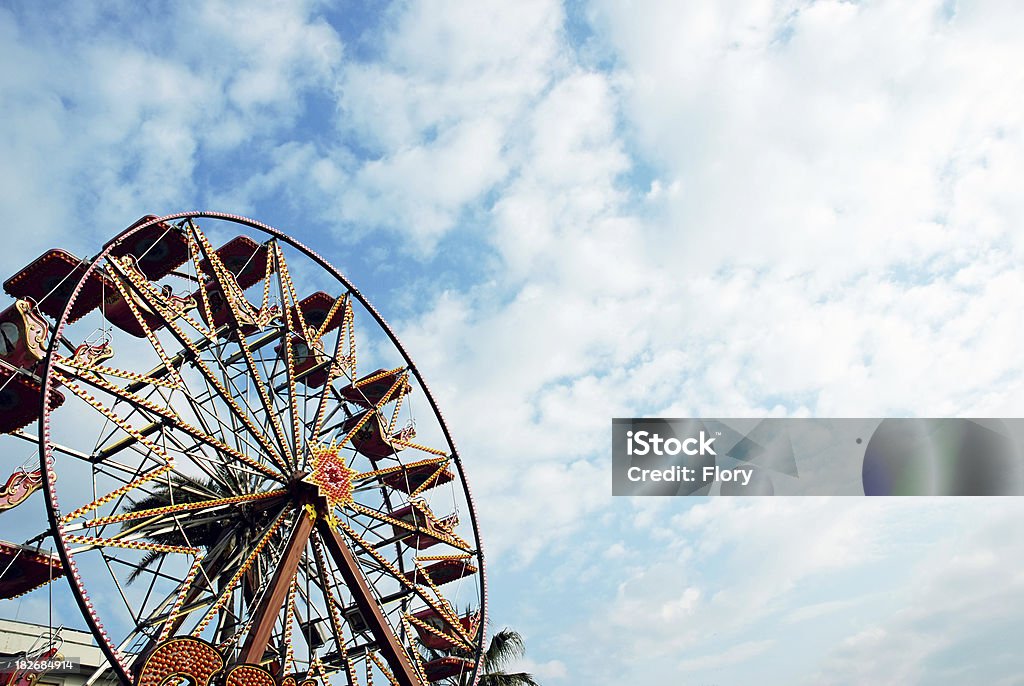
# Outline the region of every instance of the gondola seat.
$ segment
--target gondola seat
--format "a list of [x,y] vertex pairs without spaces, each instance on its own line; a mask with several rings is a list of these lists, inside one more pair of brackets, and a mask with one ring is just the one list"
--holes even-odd
[[[246,236],[241,235],[232,239],[215,251],[223,264],[235,278],[239,286],[244,290],[263,280],[266,274],[267,261],[269,257],[269,250],[266,245],[257,243]],[[213,276],[212,265],[205,259],[199,264],[202,271],[209,277]]]
[[[181,230],[164,222],[158,222],[137,231],[112,249],[110,255],[118,257],[131,255],[136,258],[139,269],[148,280],[153,281],[159,280],[186,262],[189,258],[188,243]],[[134,223],[131,229],[158,218],[148,214]]]
[[428,662],[424,665],[424,670],[426,678],[432,683],[444,679],[462,675],[467,675],[472,672],[474,665],[473,661],[465,658],[453,656],[448,656],[435,659]]
[[410,494],[428,483],[425,490],[449,483],[454,479],[454,474],[446,468],[439,470],[439,464],[420,464],[381,476],[381,481],[389,486],[406,494]]
[[59,558],[34,548],[0,540],[0,571],[6,570],[0,578],[0,599],[11,599],[29,592],[48,583],[52,580],[63,576],[64,571]]
[[407,580],[416,584],[426,584],[428,576],[431,583],[436,586],[440,586],[476,573],[478,568],[471,564],[468,559],[446,559],[428,565],[422,570],[416,569],[403,573]]
[[[86,272],[87,266],[83,261],[68,252],[58,249],[53,249],[44,253],[34,261],[4,282],[4,290],[15,298],[31,298],[42,312],[55,319],[61,315],[75,287]],[[104,284],[100,271],[94,270],[80,292],[69,314],[68,321],[74,322],[99,306],[103,298]]]
[[[33,421],[39,418],[41,387],[36,378],[0,363],[0,433],[10,433],[26,426]],[[51,411],[64,403],[64,396],[58,390],[52,390],[49,404]]]
[[[394,370],[377,369],[373,372],[340,389],[339,392],[344,399],[352,403],[365,408],[376,407],[394,385],[400,376],[406,372],[402,369]],[[387,400],[395,400],[400,394],[411,392],[411,386],[407,383],[404,389],[396,389]]]

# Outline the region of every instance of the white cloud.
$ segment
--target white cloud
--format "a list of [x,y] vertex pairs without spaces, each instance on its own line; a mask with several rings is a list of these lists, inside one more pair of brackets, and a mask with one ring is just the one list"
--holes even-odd
[[[677,515],[641,524],[632,530],[639,548],[650,553],[619,585],[615,600],[588,621],[608,628],[626,651],[652,657],[701,649],[713,634],[717,643],[734,642],[737,635],[793,602],[801,585],[814,578],[845,569],[856,568],[892,552],[892,540],[905,533],[909,522],[900,527],[887,527],[895,512],[909,517],[920,505],[807,498],[787,499],[739,499],[719,498],[698,504]],[[664,543],[652,549],[641,542],[650,536]]]
[[984,505],[990,516],[968,525],[942,540],[917,564],[913,589],[907,604],[894,608],[892,614],[876,624],[865,627],[836,646],[816,674],[806,680],[815,684],[906,683],[952,684],[976,679],[989,682],[1000,675],[1019,674],[1023,664],[1011,637],[1018,634],[1022,623],[1020,609],[1024,604],[1024,574],[1020,572],[1024,549],[1012,533],[1020,516],[1020,506],[1011,502]]
[[702,671],[721,667],[748,660],[764,652],[773,646],[775,642],[769,638],[765,640],[753,641],[738,644],[730,647],[716,654],[692,658],[680,662],[678,666],[679,671],[683,672]]
[[[647,6],[641,12],[610,3],[598,3],[593,15],[623,64],[622,75],[630,121],[644,152],[670,181],[679,180],[682,191],[671,201],[670,222],[687,230],[675,244],[679,252],[715,255],[714,264],[731,261],[768,266],[784,275],[814,270],[817,277],[841,279],[868,266],[923,260],[954,247],[978,247],[978,237],[971,226],[948,223],[949,191],[961,183],[994,137],[1008,147],[1020,127],[1017,76],[1007,72],[1003,59],[992,59],[1011,48],[1005,35],[994,36],[965,16],[948,23],[940,2],[898,8],[833,2],[813,3],[734,3]],[[995,230],[1001,234],[1012,227],[1004,223]]]
[[[745,681],[756,674],[765,683],[788,683],[794,675],[810,683],[959,683],[949,664],[981,669],[983,661],[997,660],[988,668],[992,675],[1015,673],[1010,639],[1020,621],[1024,580],[1019,571],[1021,550],[1007,539],[1022,507],[1012,500],[887,499],[865,500],[839,498],[735,499],[719,498],[696,505],[674,516],[664,508],[655,522],[641,521],[632,531],[631,547],[644,553],[609,569],[603,560],[599,564],[611,578],[622,578],[613,597],[598,596],[578,625],[588,639],[569,642],[568,654],[578,655],[573,664],[614,663],[621,665],[614,675],[585,672],[596,684],[693,672],[694,678]],[[824,599],[807,605],[808,598]]]
[[538,682],[542,683],[551,680],[562,680],[569,678],[569,673],[565,664],[559,660],[552,660],[544,662],[536,662],[525,657],[505,671],[512,673],[525,672],[532,675]]
[[[564,70],[567,62],[560,40],[562,7],[552,0],[534,0],[513,6],[499,2],[442,2],[401,5],[390,12],[393,22],[373,40],[379,42],[381,59],[346,63],[336,84],[340,132],[371,152],[368,158],[349,164],[350,181],[324,215],[339,226],[338,236],[364,235],[369,227],[391,229],[414,240],[409,254],[431,253],[439,240],[456,226],[462,212],[506,179],[516,160],[512,158],[519,122],[551,83],[552,73]],[[328,157],[345,156],[343,150],[325,152]]]
[[461,209],[501,180],[505,173],[505,163],[502,157],[502,132],[495,122],[482,119],[463,122],[447,130],[432,142],[421,146],[402,149],[384,158],[364,163],[351,179],[351,186],[341,196],[342,217],[348,221],[371,226],[398,226],[415,238],[419,249],[428,251],[434,247],[437,238],[455,226]]
[[788,622],[800,622],[818,618],[825,615],[851,608],[856,605],[860,599],[846,599],[821,602],[802,606],[795,609],[786,616],[783,621]]
[[[29,241],[8,258],[24,261],[53,241],[75,250],[89,250],[144,213],[177,210],[206,196],[208,180],[197,183],[197,171],[207,155],[236,154],[259,138],[288,129],[303,109],[303,94],[331,83],[331,70],[342,52],[336,33],[321,19],[310,18],[311,8],[307,3],[278,4],[257,9],[224,3],[173,6],[171,15],[158,17],[127,6],[107,17],[82,6],[64,14],[56,26],[39,13],[0,11],[4,63],[20,65],[4,72],[4,104],[0,114],[10,134],[0,144],[4,164],[0,172],[4,181],[3,225],[31,228]],[[139,41],[140,36],[159,37],[150,42]]]
[[439,133],[464,120],[482,117],[509,122],[522,113],[522,107],[544,89],[550,78],[549,73],[563,49],[559,42],[562,9],[559,3],[548,0],[532,0],[514,5],[495,1],[466,3],[455,0],[411,4],[397,7],[395,21],[376,39],[382,46],[382,61],[348,64],[339,82],[340,127],[353,131],[384,152],[422,144],[429,131]]
[[[544,92],[529,91],[530,113],[519,123],[499,118],[503,180],[480,184],[493,190],[489,241],[504,268],[471,290],[447,292],[401,333],[411,349],[433,351],[424,361],[467,455],[487,454],[487,461],[469,465],[484,503],[511,496],[539,511],[548,505],[536,489],[518,485],[525,463],[594,460],[607,450],[608,418],[632,414],[719,415],[1013,414],[1023,389],[1017,355],[1010,348],[1022,323],[1007,303],[1024,297],[1014,245],[1015,194],[1008,190],[1021,175],[1012,162],[1022,128],[1018,108],[1005,108],[1015,78],[989,56],[1011,48],[1004,34],[994,46],[974,18],[947,18],[940,3],[903,9],[830,3],[736,3],[685,6],[650,3],[641,11],[596,2],[590,13],[598,32],[592,39],[619,67],[612,73],[560,68]],[[386,166],[408,154],[403,145],[441,120],[435,117],[396,127],[380,169],[399,180],[405,172]],[[524,52],[519,74],[556,63],[557,27],[541,23],[553,37],[538,40],[546,59]],[[603,506],[575,482],[563,492],[579,524]],[[447,71],[424,65],[430,88],[441,95],[466,67],[461,60]],[[380,211],[409,217],[418,186],[402,181],[411,196]],[[389,55],[396,76],[412,66],[409,46]],[[553,541],[580,529],[560,526],[542,529],[532,538]],[[650,189],[630,189],[626,173],[654,173]],[[465,192],[451,206],[472,205],[481,188],[463,180]],[[472,23],[437,19],[454,32],[474,30]],[[458,103],[450,106],[455,121],[474,121]],[[495,550],[519,546],[518,540],[492,539]],[[403,40],[424,41],[401,20]],[[392,93],[395,109],[401,112],[410,98]],[[437,139],[413,147],[418,153],[437,146]],[[988,216],[984,232],[973,225]]]

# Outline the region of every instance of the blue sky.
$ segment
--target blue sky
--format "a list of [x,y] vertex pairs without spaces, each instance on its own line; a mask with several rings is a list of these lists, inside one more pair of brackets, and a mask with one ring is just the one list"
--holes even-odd
[[1024,544],[1016,534],[1024,509],[1016,500],[612,500],[608,441],[613,416],[1019,416],[1024,398],[1019,332],[1024,329],[1020,183],[1024,176],[1024,91],[1017,2],[722,2],[296,2],[0,3],[0,222],[7,240],[0,264],[7,275],[51,245],[87,254],[142,214],[207,209],[246,214],[278,227],[330,257],[392,321],[440,401],[463,453],[479,506],[491,571],[492,621],[524,632],[532,669],[543,683],[823,684],[1021,684],[1024,664],[1009,637],[1022,634]]

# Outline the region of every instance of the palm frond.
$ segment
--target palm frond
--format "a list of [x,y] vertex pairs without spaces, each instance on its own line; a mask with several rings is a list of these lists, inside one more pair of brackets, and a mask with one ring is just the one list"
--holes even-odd
[[484,668],[487,673],[500,673],[504,666],[511,661],[521,657],[525,654],[525,648],[522,637],[518,632],[506,627],[493,635],[489,645],[483,657]]
[[137,567],[132,571],[127,580],[130,584],[140,576],[143,571],[147,569],[159,560],[165,557],[166,553],[158,551],[149,551],[139,562]]
[[[189,526],[186,523],[191,513],[182,513],[179,526],[169,527],[159,524],[162,530],[145,535],[147,541],[164,545],[179,546],[197,546],[208,550],[220,541],[225,532],[233,529],[244,530],[258,526],[260,518],[250,519],[246,514],[246,507],[227,509],[220,520]],[[135,513],[165,507],[172,504],[172,489],[174,503],[181,504],[237,495],[215,479],[204,479],[176,473],[166,482],[159,485],[151,492],[136,500],[130,500],[123,508],[122,512]],[[152,551],[145,555],[128,577],[129,583],[137,580],[142,572],[165,557],[168,553]],[[139,520],[129,520],[122,523],[122,530],[139,527]],[[188,526],[187,538],[181,529],[181,525]]]

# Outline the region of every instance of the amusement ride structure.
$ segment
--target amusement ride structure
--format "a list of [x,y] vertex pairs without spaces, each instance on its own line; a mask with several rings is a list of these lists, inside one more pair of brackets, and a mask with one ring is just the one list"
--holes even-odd
[[18,540],[0,542],[0,599],[11,599],[64,576],[109,664],[91,679],[154,686],[176,675],[197,685],[317,684],[475,685],[485,641],[484,563],[473,504],[458,452],[420,372],[385,321],[354,286],[326,260],[279,231],[250,219],[212,212],[187,212],[162,217],[146,216],[110,241],[90,260],[52,249],[3,282],[11,304],[0,313],[0,430],[5,452],[38,451],[37,465],[0,460],[4,474],[13,473],[0,490],[0,533],[13,538],[3,519],[37,490],[43,490],[49,522]]

